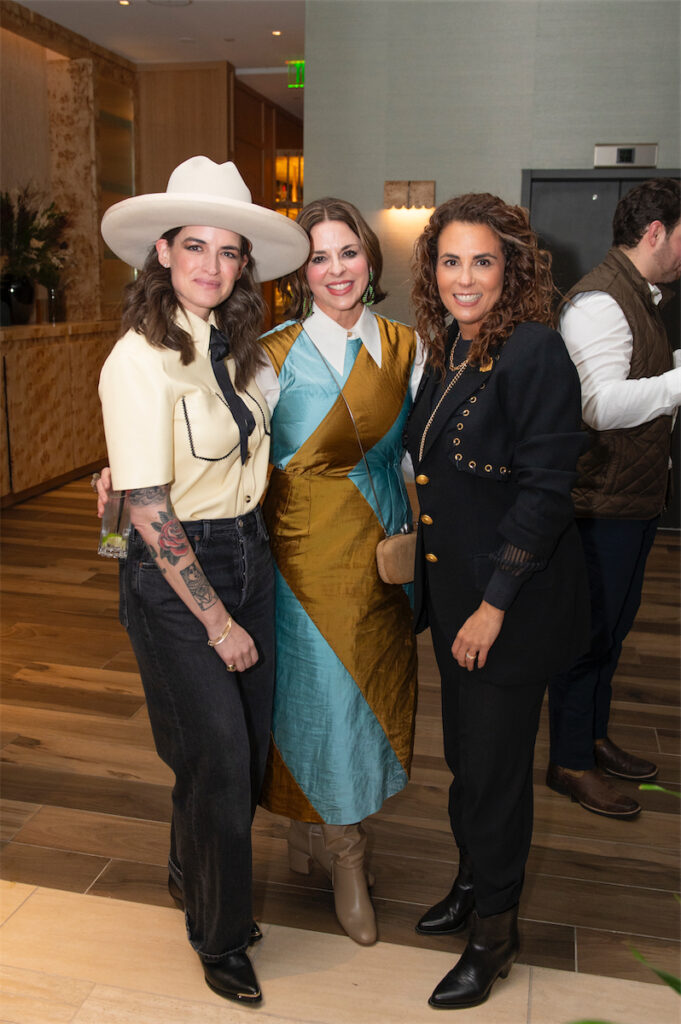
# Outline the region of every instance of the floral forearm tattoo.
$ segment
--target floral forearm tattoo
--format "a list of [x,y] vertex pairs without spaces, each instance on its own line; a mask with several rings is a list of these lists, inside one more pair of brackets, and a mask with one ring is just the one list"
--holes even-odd
[[215,592],[198,564],[194,563],[179,571],[194,599],[201,609],[205,610],[214,605],[217,601],[217,596]]
[[191,549],[182,525],[176,517],[170,515],[166,512],[159,511],[159,522],[152,522],[152,527],[158,534],[159,558],[165,559],[172,565],[176,565],[182,557],[189,553]]
[[[134,490],[128,492],[128,498],[131,505],[146,506],[162,503],[165,499],[165,508],[158,511],[156,521],[152,520],[151,525],[158,536],[158,551],[152,544],[146,544],[152,555],[159,565],[160,572],[167,572],[160,563],[162,559],[174,566],[192,550],[180,521],[177,518],[170,502],[169,485]],[[193,562],[179,571],[189,591],[199,608],[205,610],[213,606],[219,599],[197,561]]]

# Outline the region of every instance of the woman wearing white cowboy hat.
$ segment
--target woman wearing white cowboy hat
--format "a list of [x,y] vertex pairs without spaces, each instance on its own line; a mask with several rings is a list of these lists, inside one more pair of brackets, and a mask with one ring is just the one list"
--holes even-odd
[[114,488],[127,491],[132,525],[127,559],[121,564],[120,611],[139,665],[157,751],[175,774],[169,865],[171,894],[185,909],[189,937],[202,962],[207,983],[216,993],[246,1005],[261,1001],[260,987],[245,949],[262,936],[252,919],[250,827],[264,772],[269,738],[274,672],[272,564],[259,502],[265,486],[269,449],[269,412],[253,378],[262,357],[258,339],[264,307],[253,278],[269,279],[294,270],[308,256],[308,236],[293,222],[254,204],[235,166],[197,157],[185,161],[171,175],[166,193],[132,197],[107,210],[102,222],[103,238],[115,254],[142,271],[126,294],[121,336],[101,370],[100,393]]

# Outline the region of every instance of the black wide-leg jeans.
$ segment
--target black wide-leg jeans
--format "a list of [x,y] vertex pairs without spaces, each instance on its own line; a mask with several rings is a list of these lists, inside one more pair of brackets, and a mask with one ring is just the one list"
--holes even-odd
[[546,683],[499,685],[481,680],[477,672],[460,667],[450,652],[454,636],[446,635],[437,622],[434,608],[429,613],[432,640],[440,673],[445,757],[453,777],[449,797],[449,812],[452,831],[458,848],[469,854],[472,861],[475,907],[480,917],[487,917],[504,912],[519,903],[533,829],[533,790],[532,777],[535,741]]
[[185,522],[183,526],[205,574],[235,620],[252,635],[260,656],[255,666],[243,673],[229,673],[216,651],[208,646],[205,629],[168,585],[139,535],[133,529],[127,558],[120,568],[120,618],[129,635],[141,674],[156,750],[175,775],[169,870],[183,891],[189,940],[204,962],[218,962],[230,953],[246,949],[252,922],[251,892],[252,882],[251,825],[265,770],[270,733],[274,680],[274,605],[273,566],[265,523],[259,508],[239,518]]

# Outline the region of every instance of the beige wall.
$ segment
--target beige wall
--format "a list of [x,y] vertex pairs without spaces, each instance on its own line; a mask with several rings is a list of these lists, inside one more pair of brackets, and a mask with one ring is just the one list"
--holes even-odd
[[436,202],[465,190],[492,191],[513,202],[520,201],[522,168],[592,168],[594,144],[605,142],[658,142],[660,168],[680,165],[679,3],[675,0],[313,0],[306,5],[305,200],[331,193],[350,199],[360,207],[380,235],[386,259],[385,283],[392,295],[378,309],[405,321],[410,318],[407,294],[411,245],[425,217],[382,210],[384,179],[436,179]]
[[0,123],[2,127],[2,145],[0,149],[0,189],[7,190],[32,182],[40,189],[50,190],[50,144],[46,78],[47,66],[45,49],[6,30],[0,28]]

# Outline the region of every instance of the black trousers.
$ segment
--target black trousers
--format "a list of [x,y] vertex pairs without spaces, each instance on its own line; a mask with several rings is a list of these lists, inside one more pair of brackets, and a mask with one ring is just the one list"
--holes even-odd
[[441,676],[443,725],[445,756],[453,777],[449,797],[450,822],[457,846],[472,858],[476,910],[481,918],[501,913],[519,902],[531,840],[533,823],[533,795],[532,774],[535,742],[546,684],[498,685],[480,680],[475,671],[460,668],[450,652],[454,637],[441,628],[432,609],[429,615],[433,645]]
[[260,508],[236,519],[194,521],[183,524],[205,574],[238,623],[251,633],[260,654],[258,662],[244,673],[228,672],[219,655],[207,645],[204,627],[169,586],[138,533],[132,531],[127,560],[121,564],[120,614],[138,661],[157,752],[175,774],[169,871],[183,891],[189,940],[204,962],[217,962],[247,946],[252,922],[251,824],[264,774],[269,743],[274,681],[274,585],[272,559]]
[[566,672],[553,678],[549,685],[551,740],[550,761],[573,770],[592,769],[595,765],[593,750],[595,740],[607,736],[612,694],[612,683],[624,641],[633,624],[640,605],[646,562],[655,538],[659,517],[648,520],[577,519],[585,555],[591,598],[591,648]]

